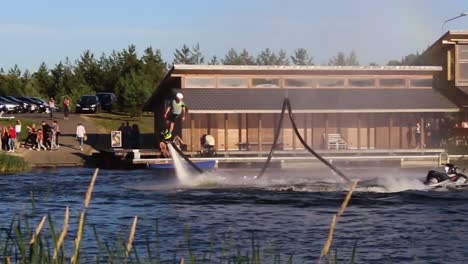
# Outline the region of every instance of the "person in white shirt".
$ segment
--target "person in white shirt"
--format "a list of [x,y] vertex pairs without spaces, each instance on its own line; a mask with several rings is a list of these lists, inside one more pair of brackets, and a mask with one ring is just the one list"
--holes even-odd
[[80,150],[83,151],[83,143],[85,139],[86,135],[86,131],[84,126],[83,126],[81,122],[80,122],[77,127],[76,130],[76,136],[80,144]]
[[16,143],[15,141],[16,148],[19,148],[19,142],[18,138],[20,138],[21,131],[22,125],[20,120],[19,119],[17,120],[16,121],[15,129],[16,133]]
[[55,99],[52,97],[51,96],[48,103],[49,105],[49,109],[50,119],[53,119],[53,114],[55,106]]

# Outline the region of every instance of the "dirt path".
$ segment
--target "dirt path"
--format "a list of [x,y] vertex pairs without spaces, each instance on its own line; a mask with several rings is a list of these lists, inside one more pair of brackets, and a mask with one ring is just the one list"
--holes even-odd
[[[70,114],[69,119],[64,121],[62,113],[54,113],[54,120],[57,120],[60,128],[61,134],[59,141],[60,146],[58,150],[38,151],[25,148],[20,148],[14,153],[22,156],[34,166],[71,166],[83,164],[83,159],[94,151],[94,149],[90,144],[96,141],[96,137],[90,135],[98,135],[97,129],[93,122],[83,116],[76,114]],[[22,119],[22,118],[36,121],[36,126],[40,126],[42,121],[46,121],[49,125],[52,121],[47,113],[36,113],[32,114],[25,114],[15,115],[16,119]],[[75,135],[76,127],[80,121],[84,125],[89,138],[89,139],[85,144],[84,150],[80,151],[78,142]],[[26,130],[27,129],[24,125],[22,129]],[[24,142],[24,137],[20,142]]]

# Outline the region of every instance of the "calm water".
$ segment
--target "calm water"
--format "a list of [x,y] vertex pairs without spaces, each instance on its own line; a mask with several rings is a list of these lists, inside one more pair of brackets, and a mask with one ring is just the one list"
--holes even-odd
[[[340,206],[345,194],[346,186],[340,184],[339,179],[328,170],[301,171],[272,169],[261,181],[251,178],[259,171],[240,169],[219,170],[197,182],[197,187],[184,187],[178,185],[174,176],[162,175],[150,170],[128,171],[101,171],[97,179],[86,226],[96,225],[101,240],[113,245],[119,239],[126,241],[134,216],[140,216],[137,229],[136,244],[140,256],[145,256],[147,240],[156,249],[156,223],[159,222],[162,257],[170,261],[176,256],[187,255],[184,246],[184,228],[189,226],[193,250],[200,255],[209,250],[212,240],[218,249],[231,238],[233,244],[250,251],[252,235],[262,248],[273,248],[282,255],[282,260],[291,254],[295,263],[315,263],[327,236],[331,218]],[[341,259],[349,259],[356,242],[358,263],[404,263],[416,261],[420,263],[468,263],[468,205],[468,192],[455,193],[427,191],[420,182],[427,170],[423,169],[370,168],[344,170],[350,177],[371,180],[372,184],[360,188],[355,192],[348,208],[338,223],[332,245]],[[71,206],[72,225],[68,239],[70,243],[76,232],[77,216],[82,209],[83,199],[94,169],[59,169],[55,170],[39,170],[19,175],[0,176],[0,216],[3,220],[1,228],[7,228],[14,215],[23,214],[30,218],[31,225],[36,225],[42,215],[49,213],[53,216],[57,230],[61,228],[65,206]],[[82,248],[86,255],[91,255],[97,250],[92,228],[87,228]],[[31,213],[31,191],[35,197],[36,211]],[[215,183],[217,187],[203,187]]]

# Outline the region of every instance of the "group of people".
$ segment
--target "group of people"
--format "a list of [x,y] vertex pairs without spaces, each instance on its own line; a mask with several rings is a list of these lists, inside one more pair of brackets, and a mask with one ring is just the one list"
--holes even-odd
[[27,138],[24,143],[24,147],[31,150],[35,150],[39,151],[43,149],[44,150],[57,150],[60,146],[59,142],[59,138],[61,134],[59,125],[57,121],[54,119],[50,125],[46,121],[42,121],[40,127],[37,127],[35,123],[30,126],[27,126],[28,132]]
[[[65,96],[62,103],[63,109],[64,120],[68,120],[70,111],[71,103],[70,99],[66,96]],[[56,106],[56,102],[54,98],[55,97],[50,97],[48,103],[50,120],[54,118],[54,113]]]
[[126,123],[122,123],[120,127],[119,126],[118,131],[121,131],[122,137],[122,147],[125,148],[139,149],[140,147],[140,130],[138,125],[134,123],[131,127],[128,121]]
[[[432,118],[427,120],[423,123],[417,122],[413,130],[410,124],[408,124],[408,132],[407,136],[408,144],[413,147],[417,149],[424,148],[437,148],[442,147],[447,144],[448,139],[453,136],[454,131],[453,122],[448,121],[444,118]],[[424,143],[423,140],[423,134],[424,136]],[[455,125],[455,129],[457,128]]]
[[18,146],[19,145],[18,141],[18,137],[21,132],[21,124],[20,120],[16,120],[16,124],[14,125],[10,124],[7,126],[1,127],[1,142],[0,140],[1,149],[5,151],[11,152],[15,152],[15,150]]

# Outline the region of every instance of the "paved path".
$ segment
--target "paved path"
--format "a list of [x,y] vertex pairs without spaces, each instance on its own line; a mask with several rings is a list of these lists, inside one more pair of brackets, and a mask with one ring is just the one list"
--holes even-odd
[[[83,164],[83,158],[90,154],[95,150],[88,144],[96,141],[96,135],[98,135],[95,125],[84,116],[75,114],[70,114],[69,119],[64,121],[63,117],[63,113],[54,113],[54,120],[57,120],[62,135],[59,138],[59,142],[60,146],[58,150],[47,151],[41,150],[43,151],[30,150],[26,148],[20,148],[14,153],[22,156],[34,166],[74,166]],[[82,122],[86,129],[88,135],[94,135],[93,137],[87,136],[90,138],[86,143],[84,150],[80,151],[78,142],[75,137],[76,127],[80,121]],[[15,115],[16,119],[23,119],[35,120],[36,126],[40,127],[41,121],[45,121],[50,124],[52,121],[47,113],[34,113],[32,114],[19,114]],[[24,125],[22,129],[27,130],[27,129]],[[20,140],[24,143],[24,138]]]

